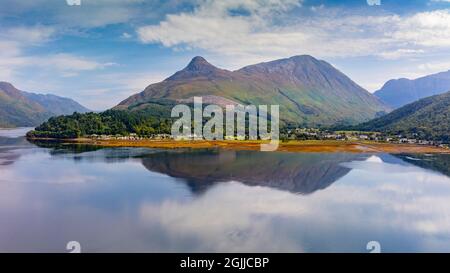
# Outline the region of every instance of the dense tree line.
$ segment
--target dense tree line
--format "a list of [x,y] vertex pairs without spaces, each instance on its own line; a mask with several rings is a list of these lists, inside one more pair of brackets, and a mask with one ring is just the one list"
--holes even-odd
[[405,137],[439,141],[450,142],[450,91],[443,94],[425,98],[402,107],[384,116],[350,128],[354,130],[371,131],[378,131],[393,135],[401,135]]
[[347,129],[365,131],[376,131],[385,133],[389,135],[400,135],[404,137],[410,138],[448,142],[450,142],[450,91],[443,94],[425,98],[402,107],[384,116],[370,121]]
[[65,116],[52,117],[46,122],[39,126],[33,131],[28,134],[29,137],[64,138],[76,138],[89,135],[121,135],[125,136],[134,133],[140,136],[150,136],[155,134],[170,133],[171,123],[171,119],[162,117],[165,115],[157,115],[144,110],[138,111],[109,110],[101,113],[84,113],[86,114],[75,113],[71,115]]

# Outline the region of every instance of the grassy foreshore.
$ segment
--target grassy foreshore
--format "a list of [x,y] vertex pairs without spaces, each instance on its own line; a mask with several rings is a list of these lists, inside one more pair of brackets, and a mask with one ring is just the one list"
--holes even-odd
[[[403,144],[383,143],[371,141],[346,141],[324,140],[317,140],[297,141],[293,140],[279,143],[278,151],[293,152],[330,152],[375,153],[445,153],[450,154],[450,149],[440,147],[423,145],[409,144]],[[65,143],[74,143],[92,145],[107,147],[136,147],[159,148],[171,149],[180,148],[220,148],[238,150],[260,150],[260,145],[269,142],[259,141],[240,141],[236,140],[224,141],[208,141],[204,140],[190,141],[162,140],[152,140],[148,139],[142,140],[108,140],[84,138],[77,138],[79,139],[64,140]],[[41,139],[34,140],[53,140],[51,139]]]

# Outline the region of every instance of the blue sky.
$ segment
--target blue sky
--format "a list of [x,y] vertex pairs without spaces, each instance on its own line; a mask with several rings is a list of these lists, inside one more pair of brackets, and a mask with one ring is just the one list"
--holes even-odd
[[203,0],[175,0],[171,1],[143,0],[81,0],[81,6],[68,6],[65,0],[36,0],[32,1],[0,0],[0,80],[9,81],[22,90],[68,96],[95,110],[102,110],[112,107],[127,97],[144,89],[147,85],[162,80],[186,65],[193,56],[201,55],[217,66],[232,70],[249,64],[297,55],[308,54],[330,62],[372,93],[390,79],[404,77],[413,78],[450,69],[450,0],[381,0],[380,6],[369,6],[366,0],[229,0],[225,1]]

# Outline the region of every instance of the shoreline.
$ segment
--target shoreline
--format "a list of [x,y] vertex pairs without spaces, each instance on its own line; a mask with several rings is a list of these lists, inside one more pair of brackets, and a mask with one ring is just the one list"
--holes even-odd
[[[393,154],[408,153],[414,153],[431,154],[435,153],[450,154],[450,149],[435,146],[411,144],[401,144],[385,143],[366,141],[346,141],[324,140],[309,140],[303,141],[292,140],[279,143],[278,152],[315,152],[334,153],[338,152],[361,153],[389,153]],[[106,140],[85,138],[69,139],[41,138],[28,138],[29,140],[42,141],[52,141],[70,144],[80,144],[107,147],[126,147],[159,148],[169,149],[186,148],[198,149],[211,148],[219,148],[237,150],[260,150],[260,145],[269,142],[265,141],[254,141],[224,140],[218,141],[198,140],[184,141],[170,140]]]
[[5,130],[11,131],[18,130],[32,130],[35,128],[33,127],[0,127],[0,130],[6,131]]

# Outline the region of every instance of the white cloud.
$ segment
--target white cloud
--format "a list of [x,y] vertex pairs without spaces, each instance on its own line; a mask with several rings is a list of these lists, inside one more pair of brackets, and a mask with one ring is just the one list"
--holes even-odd
[[43,57],[39,57],[33,58],[33,61],[31,65],[49,67],[56,69],[60,71],[86,71],[100,69],[110,66],[117,65],[114,63],[101,63],[81,57],[75,56],[70,54],[60,53],[61,54],[56,54],[48,56]]
[[145,2],[144,0],[82,0],[82,5],[78,6],[68,6],[65,0],[39,0],[27,1],[5,0],[0,0],[2,8],[0,11],[0,20],[2,16],[8,17],[11,16],[35,16],[44,21],[63,27],[79,27],[84,28],[99,27],[107,25],[127,22],[132,19],[137,17],[142,14],[141,4]]
[[[111,62],[103,63],[97,61],[74,55],[65,53],[55,54],[32,56],[18,54],[16,55],[3,56],[0,60],[0,69],[1,71],[0,76],[3,80],[14,81],[16,73],[22,69],[27,68],[39,68],[41,73],[46,71],[53,75],[59,75],[63,77],[79,75],[77,72],[97,70],[116,65],[117,64]],[[2,47],[0,41],[0,48]]]
[[[275,1],[263,11],[257,11],[257,4],[246,6],[249,1],[235,1],[230,4],[223,4],[219,1],[207,1],[192,12],[167,15],[165,19],[158,24],[139,27],[136,32],[143,43],[159,43],[167,47],[190,49],[202,49],[216,55],[241,61],[260,61],[300,54],[310,54],[321,57],[339,57],[374,56],[390,59],[419,56],[432,50],[450,47],[450,10],[439,10],[402,16],[394,14],[381,13],[374,15],[349,13],[344,11],[324,8],[316,9],[311,16],[293,18],[283,13],[296,6],[293,1]],[[249,11],[247,16],[231,16],[229,11],[239,3]],[[284,20],[283,24],[274,23]]]
[[405,49],[401,48],[399,49],[390,51],[382,52],[379,55],[384,58],[387,59],[393,59],[391,60],[399,59],[405,57],[411,57],[416,56],[419,54],[425,53],[425,51],[420,49]]
[[15,42],[8,41],[4,41],[0,40],[0,79],[10,79],[12,76],[14,71],[13,67],[21,63],[22,62],[19,58],[15,57],[20,53],[20,50]]
[[37,26],[25,27],[21,26],[12,28],[2,29],[0,27],[0,79],[5,80],[9,80],[13,79],[16,69],[30,62],[30,58],[24,55],[23,52],[24,48],[41,44],[49,40],[56,31],[51,27]]
[[447,10],[438,10],[430,12],[422,12],[406,18],[398,22],[397,31],[393,34],[393,38],[395,39],[413,44],[432,47],[450,47],[450,10],[446,9]]
[[34,55],[26,53],[28,49],[45,45],[49,41],[55,36],[56,32],[55,28],[37,25],[28,27],[22,26],[2,29],[0,33],[0,79],[2,80],[14,82],[17,74],[21,69],[26,68],[33,67],[50,71],[52,75],[59,74],[64,77],[76,75],[77,72],[101,69],[115,64],[110,62],[104,63],[67,53],[58,53]]
[[22,26],[10,28],[2,31],[0,38],[6,38],[10,41],[14,41],[22,45],[24,44],[28,45],[35,44],[39,44],[47,41],[55,34],[56,30],[51,27],[41,26],[34,26],[28,27]]
[[139,14],[139,8],[133,4],[139,4],[143,0],[98,0],[94,1],[84,0],[81,6],[69,8],[62,8],[59,12],[55,13],[56,20],[58,20],[61,24],[69,26],[90,28],[93,27],[99,27],[107,25],[128,22],[138,14]]
[[[0,20],[4,19],[28,17],[28,21],[34,20],[46,24],[50,24],[61,29],[73,28],[82,30],[86,29],[106,26],[115,24],[140,22],[141,21],[159,19],[162,14],[190,5],[192,0],[172,0],[168,1],[152,0],[82,0],[82,5],[78,6],[68,6],[65,0],[38,0],[28,1],[6,0],[0,0]],[[193,0],[195,2],[199,0]]]
[[[143,72],[135,73],[131,72],[127,73],[107,73],[96,76],[94,80],[84,82],[87,86],[77,91],[79,101],[83,103],[92,109],[108,109],[113,107],[120,103],[120,101],[136,93],[144,90],[149,84],[159,82],[168,77],[170,74],[161,74],[150,71],[148,72]],[[95,87],[89,87],[89,85],[93,86]]]
[[[137,31],[139,38],[145,43],[160,43],[168,47],[182,46],[205,49],[222,54],[238,56],[243,54],[247,55],[274,55],[270,52],[279,53],[280,49],[284,51],[286,43],[298,41],[305,38],[303,34],[285,30],[284,33],[273,33],[265,31],[269,26],[270,20],[276,15],[281,17],[283,12],[300,5],[301,1],[285,0],[251,1],[239,0],[233,1],[201,1],[201,5],[192,13],[169,14],[160,24],[141,27]],[[248,13],[248,16],[236,16],[229,14],[234,10],[240,10],[244,13]],[[283,44],[276,44],[279,40]]]
[[418,66],[418,67],[421,71],[425,71],[427,73],[433,73],[450,70],[450,60],[446,61],[440,62],[433,62],[423,63]]
[[[153,203],[143,204],[140,211],[142,222],[148,226],[150,230],[164,230],[162,238],[175,238],[166,245],[184,245],[180,242],[190,242],[191,251],[214,251],[218,252],[267,251],[300,252],[314,245],[321,251],[342,251],[343,246],[363,249],[368,241],[378,238],[386,240],[393,236],[410,239],[417,237],[417,244],[421,246],[420,251],[434,251],[448,249],[444,242],[431,246],[440,238],[447,238],[450,234],[450,219],[442,216],[447,215],[450,205],[447,201],[450,190],[448,177],[412,166],[383,163],[379,157],[374,156],[365,162],[358,161],[345,164],[353,170],[327,189],[305,196],[263,187],[250,187],[234,182],[220,183],[195,199],[187,201],[167,200],[157,204]],[[402,243],[395,247],[407,250]],[[342,234],[352,234],[351,240]],[[382,245],[391,245],[386,241],[381,241]],[[369,175],[374,173],[384,174],[380,176]],[[282,223],[289,223],[288,228]]]
[[121,36],[121,38],[125,39],[129,39],[133,37],[132,35],[126,32],[124,32]]

